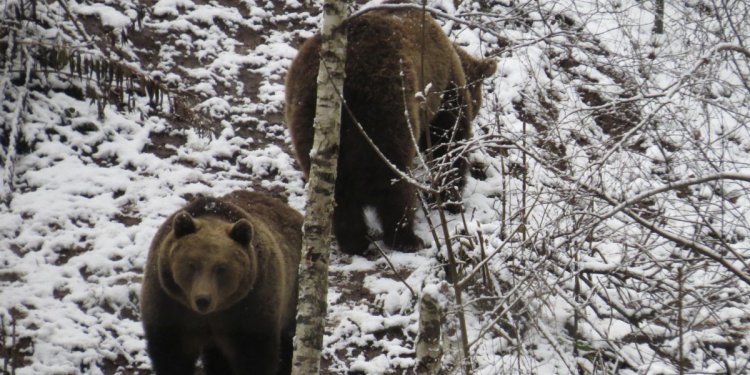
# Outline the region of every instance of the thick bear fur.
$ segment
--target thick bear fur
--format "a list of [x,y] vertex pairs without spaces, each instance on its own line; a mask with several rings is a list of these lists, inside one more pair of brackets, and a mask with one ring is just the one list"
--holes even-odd
[[264,194],[236,191],[220,198],[199,197],[169,217],[154,236],[147,259],[141,295],[141,314],[149,353],[156,375],[193,375],[199,355],[207,375],[253,374],[262,375],[289,374],[291,370],[292,340],[294,335],[297,297],[297,277],[302,241],[302,215],[282,202]]
[[[426,14],[424,46],[422,40],[423,12],[415,10],[381,10],[372,11],[346,21],[347,43],[345,78],[343,92],[346,105],[368,135],[392,164],[402,171],[408,171],[419,148],[424,150],[431,144],[433,158],[437,159],[453,151],[457,141],[469,139],[472,134],[471,123],[481,105],[481,81],[495,73],[496,63],[489,59],[476,59],[451,42],[434,19]],[[416,189],[394,173],[377,155],[366,141],[346,109],[342,110],[341,139],[335,196],[334,229],[340,249],[350,254],[361,254],[369,245],[363,211],[364,206],[374,207],[380,219],[385,243],[399,250],[412,251],[425,246],[413,230],[416,201]],[[321,37],[317,34],[303,43],[288,72],[286,80],[286,118],[297,160],[306,176],[310,169],[310,151],[312,146]],[[446,190],[442,199],[459,205],[469,161],[462,157],[451,157],[451,167],[437,183]],[[427,96],[417,97],[429,84]]]

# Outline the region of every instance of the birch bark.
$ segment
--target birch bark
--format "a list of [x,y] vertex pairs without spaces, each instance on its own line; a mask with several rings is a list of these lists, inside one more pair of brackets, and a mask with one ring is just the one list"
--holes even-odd
[[303,226],[303,246],[299,272],[299,297],[292,369],[292,375],[304,375],[319,374],[323,338],[327,308],[328,268],[331,243],[331,226],[334,203],[334,194],[339,146],[340,124],[342,103],[338,94],[343,92],[346,40],[344,31],[337,28],[346,16],[347,4],[345,0],[326,0],[324,4],[320,65],[317,81],[317,92],[316,115],[314,122],[315,134],[310,156],[311,166],[307,188],[307,203],[305,219]]
[[438,291],[433,291],[423,290],[420,301],[419,316],[419,334],[416,344],[416,349],[417,365],[415,370],[415,374],[420,375],[433,375],[438,373],[441,367],[441,360],[443,352],[441,344],[441,309],[436,295]]

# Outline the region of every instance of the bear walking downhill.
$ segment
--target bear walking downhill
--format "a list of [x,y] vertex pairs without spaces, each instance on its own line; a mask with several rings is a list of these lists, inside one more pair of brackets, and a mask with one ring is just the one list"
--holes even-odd
[[302,215],[282,202],[264,194],[236,191],[220,198],[200,197],[169,217],[154,236],[148,256],[141,295],[141,311],[148,352],[156,375],[190,375],[194,373],[197,359],[201,358],[205,373],[209,375],[285,375],[290,373],[297,298],[297,276],[302,240]]

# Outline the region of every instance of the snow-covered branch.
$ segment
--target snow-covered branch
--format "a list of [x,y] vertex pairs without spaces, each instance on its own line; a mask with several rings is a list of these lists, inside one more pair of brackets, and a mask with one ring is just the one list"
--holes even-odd
[[613,216],[617,213],[655,195],[691,186],[719,180],[730,180],[750,182],[750,174],[746,174],[734,172],[722,172],[719,173],[693,178],[667,183],[662,186],[640,193],[621,202],[609,211],[603,214],[597,214],[599,223]]

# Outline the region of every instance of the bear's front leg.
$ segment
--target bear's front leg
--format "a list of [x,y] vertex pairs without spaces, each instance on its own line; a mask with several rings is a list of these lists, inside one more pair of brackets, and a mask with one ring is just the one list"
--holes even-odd
[[280,359],[280,332],[275,333],[256,333],[241,335],[236,335],[231,338],[232,346],[231,353],[227,353],[233,373],[237,375],[289,375],[278,372]]
[[294,343],[293,343],[296,331],[296,324],[292,323],[282,331],[280,345],[280,356],[278,374],[282,375],[291,374],[294,348]]
[[202,360],[205,375],[213,375],[232,374],[229,364],[225,356],[219,348],[211,346],[203,349]]
[[147,350],[152,362],[152,367],[156,375],[188,375],[193,374],[195,370],[195,366],[199,353],[199,349],[187,335],[181,330],[166,326],[160,325],[158,326],[146,324],[144,327],[147,341]]
[[450,212],[455,214],[463,211],[462,194],[469,168],[469,163],[466,155],[462,152],[463,142],[471,138],[471,109],[465,104],[470,102],[465,90],[461,90],[452,85],[443,95],[443,102],[440,110],[431,121],[427,135],[431,149],[425,150],[424,143],[422,152],[429,152],[432,158],[431,162],[434,170],[437,185],[441,190],[441,198],[443,202],[443,207]]

